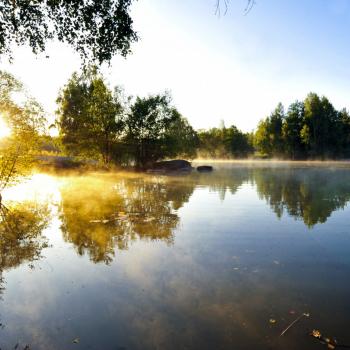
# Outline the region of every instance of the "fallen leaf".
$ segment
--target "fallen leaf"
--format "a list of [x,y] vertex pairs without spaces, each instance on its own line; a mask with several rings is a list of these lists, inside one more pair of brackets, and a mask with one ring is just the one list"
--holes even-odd
[[269,321],[270,324],[275,324],[276,322],[276,320],[271,318]]
[[320,339],[322,335],[321,334],[319,330],[313,330],[311,334],[312,336],[319,339],[319,337]]

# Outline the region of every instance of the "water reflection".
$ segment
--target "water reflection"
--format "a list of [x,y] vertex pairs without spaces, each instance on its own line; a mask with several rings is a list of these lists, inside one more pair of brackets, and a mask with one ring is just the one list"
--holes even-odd
[[344,208],[350,199],[350,171],[346,169],[294,168],[288,168],[286,169],[255,169],[253,172],[253,178],[258,193],[260,197],[265,199],[275,213],[280,219],[284,212],[297,219],[301,219],[309,228],[318,223],[325,223],[334,211]]
[[193,181],[199,186],[209,187],[210,190],[218,193],[221,199],[224,200],[227,193],[235,194],[238,189],[245,183],[249,183],[255,187],[260,199],[265,200],[279,219],[285,214],[301,220],[310,228],[319,223],[325,223],[334,211],[345,208],[350,199],[350,169],[342,168],[294,167],[252,167],[226,167],[220,168],[216,173],[210,174],[194,174]]
[[161,177],[126,175],[99,175],[67,178],[60,187],[61,199],[60,219],[62,223],[61,227],[65,240],[74,244],[79,255],[88,254],[93,262],[103,262],[108,264],[114,259],[115,249],[124,250],[135,240],[161,240],[171,245],[174,239],[174,231],[178,226],[180,221],[177,211],[189,200],[196,188],[208,188],[219,195],[223,201],[229,192],[233,196],[244,183],[249,183],[256,188],[259,197],[267,202],[279,219],[285,214],[301,220],[310,228],[316,224],[326,222],[333,212],[344,207],[350,199],[350,171],[346,169],[301,168],[233,167],[222,168],[211,174],[194,173],[188,176],[174,177]]
[[21,203],[7,203],[7,207],[2,207],[1,211],[0,228],[0,277],[1,289],[4,289],[3,285],[4,283],[3,272],[19,266],[24,263],[29,263],[31,267],[33,262],[41,258],[42,249],[47,247],[48,241],[41,233],[48,225],[50,218],[48,206],[41,203],[26,201]]
[[[290,167],[279,168],[228,166],[206,174],[193,173],[186,176],[143,176],[139,174],[93,174],[86,176],[65,176],[47,179],[45,189],[42,176],[36,186],[42,190],[40,200],[11,209],[8,224],[3,220],[0,224],[1,273],[11,269],[6,275],[6,294],[0,305],[1,318],[6,327],[1,330],[1,348],[13,348],[21,338],[20,349],[29,343],[32,349],[159,349],[228,349],[310,349],[310,339],[304,336],[313,326],[346,341],[349,316],[345,311],[348,305],[350,260],[348,232],[344,216],[329,224],[313,226],[317,223],[325,223],[333,212],[345,207],[350,198],[350,170]],[[45,251],[47,266],[32,271],[15,267],[40,259],[48,238],[51,248]],[[313,317],[297,324],[285,338],[278,336],[301,312],[310,312]],[[45,191],[55,206],[39,207]],[[275,220],[290,215],[306,224],[296,224],[291,220]],[[44,237],[42,232],[51,219],[51,224]],[[315,234],[299,234],[309,232],[307,227],[313,227]],[[269,324],[269,318],[276,319],[276,324]],[[53,185],[55,195],[50,197]]]
[[171,245],[174,239],[173,233],[179,222],[179,218],[176,212],[189,198],[193,192],[194,186],[169,186],[164,179],[154,179],[145,177],[119,176],[96,176],[98,177],[71,178],[61,189],[61,205],[60,218],[62,222],[62,230],[65,240],[74,244],[79,255],[87,253],[93,262],[103,262],[107,264],[111,262],[115,254],[115,248],[122,250],[127,249],[130,243],[136,239],[149,240],[161,240]]

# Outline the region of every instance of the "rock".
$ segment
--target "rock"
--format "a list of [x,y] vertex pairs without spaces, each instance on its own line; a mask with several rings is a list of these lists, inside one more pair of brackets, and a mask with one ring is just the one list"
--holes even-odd
[[213,167],[212,166],[208,166],[206,165],[204,166],[198,166],[197,169],[198,172],[209,172],[213,171]]
[[185,160],[170,160],[168,161],[161,161],[154,164],[153,165],[151,169],[148,169],[152,172],[166,172],[171,171],[169,172],[178,171],[190,171],[192,170],[191,163]]

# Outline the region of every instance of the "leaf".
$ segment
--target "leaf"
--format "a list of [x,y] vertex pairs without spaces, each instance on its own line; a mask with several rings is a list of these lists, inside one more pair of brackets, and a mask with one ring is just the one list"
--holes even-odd
[[311,335],[316,338],[320,339],[321,337],[322,336],[320,331],[318,330],[312,330],[312,331]]

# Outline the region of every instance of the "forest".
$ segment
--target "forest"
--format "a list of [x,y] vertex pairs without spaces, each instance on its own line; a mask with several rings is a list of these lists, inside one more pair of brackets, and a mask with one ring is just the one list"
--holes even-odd
[[[280,103],[270,115],[258,123],[256,130],[249,133],[243,132],[233,125],[226,127],[223,120],[220,126],[206,130],[195,130],[173,104],[170,93],[143,96],[128,96],[120,86],[110,88],[105,78],[94,66],[74,74],[58,93],[56,119],[54,123],[49,126],[44,110],[36,100],[30,95],[19,81],[9,73],[0,72],[1,114],[4,124],[11,132],[7,137],[2,139],[1,152],[5,156],[1,157],[2,167],[1,181],[5,187],[8,181],[14,179],[35,160],[42,155],[62,156],[79,161],[88,162],[108,167],[113,165],[141,169],[146,169],[159,160],[179,158],[190,159],[200,158],[213,159],[271,159],[275,158],[296,160],[317,159],[345,159],[350,157],[350,115],[346,109],[337,111],[326,97],[311,93],[302,101],[293,102],[287,109]],[[49,135],[52,129],[59,131],[56,136]],[[19,100],[16,94],[23,96]]]
[[75,74],[61,91],[58,99],[57,124],[60,131],[60,140],[65,151],[72,155],[98,156],[105,164],[112,162],[121,165],[134,164],[138,167],[142,168],[160,159],[181,157],[189,159],[198,158],[223,159],[272,158],[299,160],[314,159],[344,159],[350,157],[350,115],[346,109],[337,111],[326,97],[311,93],[302,101],[293,102],[286,111],[280,102],[270,115],[258,123],[256,130],[249,133],[243,132],[233,125],[226,127],[223,120],[220,126],[206,130],[194,130],[188,121],[171,103],[170,94],[134,98],[126,95],[119,86],[110,91],[103,77],[95,69],[81,75]]

